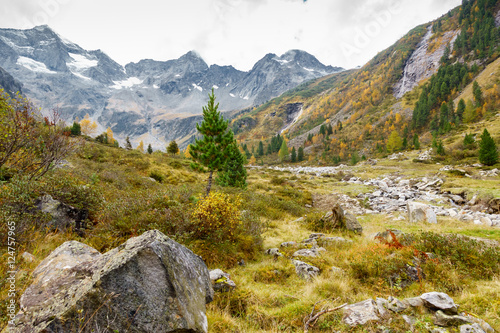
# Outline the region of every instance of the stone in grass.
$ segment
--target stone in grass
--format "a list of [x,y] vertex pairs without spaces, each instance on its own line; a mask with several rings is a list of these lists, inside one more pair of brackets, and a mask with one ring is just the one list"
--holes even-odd
[[[151,230],[103,254],[88,246],[76,241],[65,242],[40,263],[32,274],[32,283],[20,298],[20,311],[14,319],[14,324],[8,328],[8,333],[71,332],[89,332],[96,327],[104,327],[113,332],[207,332],[208,328],[205,304],[213,300],[213,292],[210,282],[208,270],[202,259],[188,249],[172,240],[157,230]],[[87,323],[83,330],[82,323]]]
[[230,278],[230,274],[226,273],[219,269],[217,269],[209,271],[210,278],[214,291],[219,292],[226,292],[232,290],[236,288],[236,284]]
[[416,202],[407,202],[408,219],[410,223],[426,222],[435,224],[437,222],[437,218],[435,213],[432,208],[428,205],[422,203]]
[[317,257],[321,255],[320,251],[321,252],[326,251],[325,249],[321,248],[315,248],[311,249],[302,249],[295,252],[294,251],[293,257]]
[[408,306],[398,299],[391,296],[390,296],[386,305],[386,308],[396,313],[402,312],[408,308]]
[[460,333],[487,333],[486,331],[481,328],[481,326],[476,323],[474,324],[470,324],[462,325],[459,327]]
[[438,326],[445,327],[456,326],[464,324],[470,324],[471,322],[469,319],[463,316],[459,315],[448,315],[443,312],[444,311],[439,310],[435,313],[434,324]]
[[281,243],[280,247],[297,247],[297,243],[293,241],[288,241],[290,242],[285,242]]
[[281,254],[278,248],[270,248],[265,251],[265,254],[270,255],[277,257],[279,257],[283,256],[282,252]]
[[294,264],[296,271],[297,275],[302,278],[308,280],[310,280],[315,277],[319,275],[320,271],[317,267],[313,266],[301,261],[297,260],[292,260],[293,265]]
[[343,309],[344,313],[342,320],[347,324],[351,326],[363,325],[369,322],[373,321],[377,322],[381,321],[380,314],[376,303],[373,299],[369,299],[354,304],[348,305]]
[[454,315],[458,313],[458,305],[456,305],[451,297],[444,293],[440,292],[428,292],[430,293],[425,293],[420,296],[424,303],[424,305],[432,310],[441,310],[447,314]]

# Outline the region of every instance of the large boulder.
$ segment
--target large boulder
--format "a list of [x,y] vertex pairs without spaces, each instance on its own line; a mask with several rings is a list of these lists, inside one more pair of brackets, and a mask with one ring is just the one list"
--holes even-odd
[[20,300],[20,310],[13,321],[15,325],[9,327],[9,333],[64,332],[94,332],[105,328],[107,332],[207,332],[206,303],[212,302],[213,294],[208,269],[200,257],[155,229],[129,240],[115,249],[103,254],[84,244],[74,241],[64,243],[43,260],[32,274],[33,283],[27,288]]
[[49,223],[50,228],[64,231],[68,229],[71,229],[75,231],[80,232],[86,227],[85,222],[88,217],[88,210],[84,209],[78,209],[54,199],[49,195],[44,195],[36,200],[35,205],[39,210],[50,215],[52,219]]
[[424,222],[433,223],[437,223],[437,218],[435,213],[433,209],[428,205],[422,203],[416,202],[407,202],[407,206],[408,216],[409,222],[413,223]]
[[439,292],[429,292],[421,295],[420,297],[423,301],[425,306],[433,310],[442,310],[445,314],[456,315],[458,312],[458,305],[455,304],[452,298],[445,293]]
[[362,227],[355,216],[348,212],[345,212],[339,204],[335,204],[335,205],[332,209],[332,211],[327,213],[322,219],[324,223],[323,224],[328,227],[342,229],[346,229],[354,232],[360,234],[362,233]]

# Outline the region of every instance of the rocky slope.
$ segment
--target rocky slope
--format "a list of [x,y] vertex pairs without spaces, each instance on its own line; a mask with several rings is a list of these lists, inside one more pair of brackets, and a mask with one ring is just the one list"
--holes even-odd
[[0,89],[2,89],[6,92],[12,96],[17,92],[22,92],[22,85],[16,80],[8,73],[2,68],[0,66]]
[[[248,72],[242,72],[230,66],[207,65],[197,53],[192,51],[175,60],[159,61],[147,59],[121,66],[100,50],[88,51],[60,36],[47,26],[39,26],[28,30],[0,29],[0,65],[16,79],[24,84],[25,94],[46,109],[57,107],[63,118],[69,122],[77,117],[81,119],[88,113],[99,125],[99,132],[110,126],[119,140],[129,135],[135,143],[141,139],[157,148],[164,146],[165,141],[189,137],[195,130],[191,116],[201,114],[201,108],[206,102],[208,93],[213,87],[222,111],[239,110],[263,103],[306,81],[343,70],[341,68],[322,65],[317,59],[303,51],[292,50],[281,56],[268,54]],[[182,131],[177,131],[174,137],[168,129],[172,122],[181,124]]]

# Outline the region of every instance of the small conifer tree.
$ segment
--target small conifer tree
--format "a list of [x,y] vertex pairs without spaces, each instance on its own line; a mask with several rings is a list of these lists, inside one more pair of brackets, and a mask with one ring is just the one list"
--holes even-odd
[[296,152],[295,147],[292,148],[291,157],[291,162],[293,163],[297,162],[297,156]]
[[487,130],[488,129],[484,129],[483,133],[481,136],[481,140],[479,144],[480,149],[479,150],[479,161],[483,164],[490,166],[496,164],[498,161],[498,153],[497,148],[495,142]]
[[299,147],[298,151],[298,155],[297,158],[299,162],[302,162],[304,159],[304,151],[303,147]]
[[196,125],[198,132],[202,135],[202,139],[196,139],[193,145],[191,143],[190,152],[191,156],[196,163],[193,167],[199,167],[199,163],[209,169],[209,175],[206,192],[207,197],[212,185],[213,172],[220,170],[226,165],[226,161],[230,154],[231,146],[235,141],[232,130],[228,129],[228,121],[224,120],[221,114],[218,110],[219,104],[215,104],[215,98],[214,89],[212,89],[207,106],[203,107],[203,119],[202,123]]
[[148,144],[147,150],[148,154],[152,154],[153,152],[153,150],[151,144]]
[[175,140],[172,140],[167,148],[167,152],[170,154],[175,155],[179,153],[179,148]]

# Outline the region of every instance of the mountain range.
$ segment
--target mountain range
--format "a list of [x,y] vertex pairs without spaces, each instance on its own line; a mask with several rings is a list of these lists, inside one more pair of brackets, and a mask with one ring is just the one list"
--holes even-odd
[[271,53],[266,55],[247,72],[240,71],[231,66],[208,65],[196,52],[191,51],[175,60],[161,61],[146,59],[123,66],[116,62],[100,50],[88,51],[61,36],[45,25],[26,30],[0,29],[0,81],[0,85],[10,91],[22,90],[24,94],[44,109],[57,108],[63,119],[69,123],[77,118],[81,119],[87,114],[100,125],[98,133],[110,127],[117,138],[122,140],[128,135],[135,144],[142,140],[158,148],[175,139],[183,143],[195,133],[195,123],[200,120],[202,106],[206,104],[208,92],[214,89],[222,111],[240,110],[262,104],[309,80],[342,71],[342,68],[322,65],[314,56],[299,50],[291,50],[280,56]]

